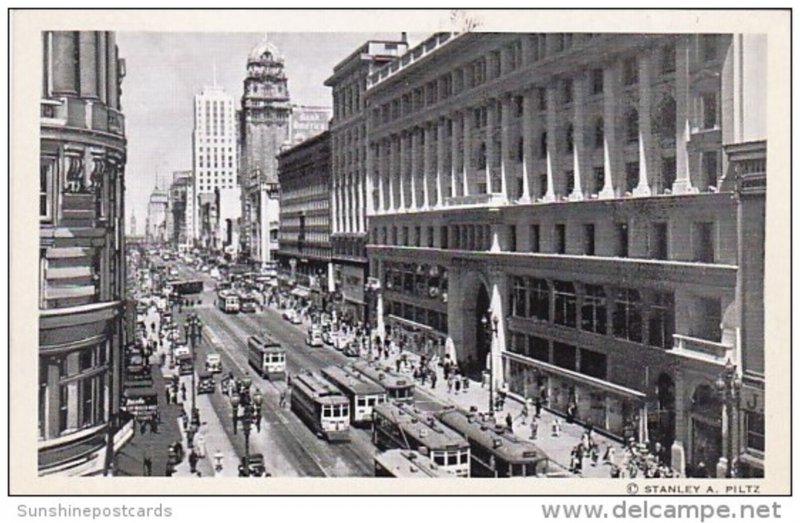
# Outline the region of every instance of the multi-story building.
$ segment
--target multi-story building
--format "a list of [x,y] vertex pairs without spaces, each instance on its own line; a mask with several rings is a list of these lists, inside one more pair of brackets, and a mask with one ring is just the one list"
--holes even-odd
[[[228,204],[218,203],[218,222],[215,226],[214,236],[215,240],[209,244],[208,236],[202,240],[204,244],[217,249],[222,249],[225,233],[216,229],[230,222],[237,222],[241,213],[238,171],[236,124],[236,112],[233,105],[233,99],[220,86],[204,87],[194,99],[193,163],[194,195],[197,200],[202,194],[213,195],[219,193],[219,200]],[[192,238],[196,240],[200,239],[201,230],[199,226],[199,208],[198,201],[193,201],[192,230]]]
[[167,240],[168,234],[169,196],[167,192],[159,187],[157,184],[152,191],[148,201],[147,214],[146,220],[147,226],[145,234],[148,242],[155,243],[163,243]]
[[41,36],[43,45],[40,158],[40,219],[38,469],[40,474],[88,475],[106,471],[115,450],[122,443],[117,437],[120,396],[120,359],[124,341],[123,306],[125,299],[124,169],[126,151],[123,114],[120,105],[121,81],[125,72],[124,61],[119,58],[114,32],[44,31]]
[[331,238],[334,279],[336,289],[337,307],[341,313],[349,315],[360,321],[368,320],[364,289],[367,275],[366,236],[366,208],[368,196],[366,186],[366,153],[367,141],[364,93],[366,89],[367,76],[386,63],[397,58],[407,50],[408,46],[405,40],[395,41],[367,41],[349,56],[334,67],[333,75],[326,80],[325,85],[332,88],[333,104],[333,118],[331,122],[332,162],[332,203]]
[[330,239],[330,179],[330,133],[326,132],[283,151],[278,156],[278,172],[280,187],[280,229],[279,238],[280,246],[277,256],[280,266],[299,286],[293,291],[302,298],[312,292],[318,293],[318,301],[321,305],[323,296],[329,291],[331,250]]
[[741,35],[547,34],[437,34],[367,78],[369,246],[370,273],[376,279],[379,330],[405,339],[405,347],[449,352],[470,375],[490,371],[493,386],[506,382],[512,394],[527,397],[546,395],[548,408],[563,414],[574,403],[576,419],[614,436],[659,442],[671,450],[672,467],[689,472],[702,464],[718,476],[728,450],[730,404],[725,405],[715,385],[729,361],[741,375],[737,281],[739,246],[734,179],[722,147],[744,119],[743,110],[766,114],[762,77],[744,74],[744,63],[765,61],[765,46]]
[[168,207],[169,211],[170,225],[167,232],[168,241],[184,251],[190,244],[187,223],[187,207],[190,202],[194,203],[193,192],[194,184],[192,171],[177,171],[173,173],[173,181],[169,189],[169,203]]
[[278,250],[278,234],[279,216],[277,162],[276,157],[289,136],[289,123],[291,111],[287,81],[284,69],[284,59],[276,47],[265,39],[251,50],[247,60],[247,72],[239,117],[239,145],[241,149],[241,172],[240,183],[242,188],[241,201],[242,224],[241,229],[241,250],[250,260],[263,266],[273,262],[273,254]]

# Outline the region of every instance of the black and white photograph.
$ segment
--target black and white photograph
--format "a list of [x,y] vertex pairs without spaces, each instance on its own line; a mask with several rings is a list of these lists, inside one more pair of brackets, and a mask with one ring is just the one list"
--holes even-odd
[[[132,18],[133,27],[96,21],[80,31],[50,15],[27,40],[26,97],[39,105],[29,148],[36,156],[13,167],[10,188],[12,240],[25,243],[25,263],[11,263],[11,297],[39,307],[25,322],[30,343],[11,340],[11,353],[27,358],[9,367],[11,413],[36,457],[13,465],[38,480],[78,481],[99,478],[111,489],[125,477],[155,482],[166,495],[173,484],[210,493],[227,479],[263,494],[285,478],[358,479],[359,488],[395,495],[448,479],[463,493],[514,484],[515,492],[588,494],[599,485],[618,496],[634,485],[719,485],[705,494],[737,495],[773,477],[775,492],[788,490],[788,442],[789,403],[789,289],[765,301],[765,285],[788,281],[788,140],[777,157],[768,129],[788,128],[788,83],[770,86],[777,48],[790,15],[752,12],[756,31],[715,22],[723,13],[693,12],[704,24],[624,24],[593,31],[592,24],[540,24],[537,10],[504,13],[514,21],[504,28],[484,11],[444,9],[424,12],[378,12],[372,25],[367,12],[338,12],[336,20],[361,15],[351,31],[341,20],[322,31],[326,11],[296,11],[291,30],[270,19],[270,11],[222,13],[218,30],[205,11],[202,30],[142,24],[138,15],[161,16],[158,12],[105,12],[103,21]],[[768,153],[781,167],[775,208],[767,205]],[[37,252],[31,226],[23,239],[14,219],[39,207]],[[18,177],[29,187],[38,161],[39,202],[15,192]],[[222,16],[261,17],[236,29]],[[767,239],[787,244],[767,256]],[[406,27],[380,22],[407,15]],[[415,26],[412,14],[431,19]]]

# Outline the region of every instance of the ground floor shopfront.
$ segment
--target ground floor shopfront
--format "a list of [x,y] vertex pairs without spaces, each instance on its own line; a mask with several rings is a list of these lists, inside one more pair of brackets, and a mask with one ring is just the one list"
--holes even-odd
[[[629,262],[614,266],[605,260],[596,264],[586,258],[558,260],[495,256],[490,253],[451,253],[436,249],[387,248],[374,250],[370,259],[371,276],[379,281],[375,310],[379,315],[380,333],[401,343],[403,348],[422,354],[450,355],[459,365],[461,372],[477,379],[489,370],[496,387],[506,386],[510,393],[520,398],[543,398],[546,407],[565,416],[569,408],[575,420],[619,439],[661,444],[666,459],[681,472],[707,471],[712,476],[721,474],[720,461],[727,453],[728,425],[726,409],[714,385],[728,358],[735,357],[730,334],[735,328],[731,316],[735,272],[728,271],[704,280],[700,274],[645,270]],[[719,341],[688,336],[705,328],[689,311],[716,299],[724,317],[716,323]]]
[[336,258],[332,260],[333,294],[333,306],[338,316],[354,323],[364,323],[371,322],[367,312],[368,308],[367,301],[372,298],[365,289],[366,284],[367,268],[366,260]]

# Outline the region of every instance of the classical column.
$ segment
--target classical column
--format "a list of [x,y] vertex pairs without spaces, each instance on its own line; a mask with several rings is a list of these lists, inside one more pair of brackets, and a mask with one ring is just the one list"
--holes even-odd
[[639,178],[637,186],[633,189],[633,194],[637,196],[649,196],[651,192],[649,181],[650,177],[650,170],[655,169],[656,163],[653,159],[654,146],[653,139],[651,113],[652,101],[651,72],[652,68],[651,57],[652,51],[645,51],[640,54],[638,59],[639,75],[639,99],[638,116],[639,138],[638,142],[639,152]]
[[367,188],[368,200],[366,201],[365,216],[365,221],[367,216],[375,214],[378,209],[382,209],[383,201],[380,172],[380,158],[378,146],[375,144],[369,144],[368,148],[367,169]]
[[493,383],[497,386],[502,385],[504,379],[502,365],[502,355],[506,348],[506,312],[504,304],[507,303],[507,292],[506,275],[500,270],[495,269],[490,272],[489,276],[491,288],[490,302],[493,317],[497,317],[497,331],[494,335],[492,340],[490,357],[492,358]]
[[485,132],[485,162],[486,194],[491,194],[495,192],[493,181],[494,167],[493,163],[494,159],[495,144],[494,135],[496,127],[497,115],[497,99],[489,99],[487,106],[487,124]]
[[395,137],[390,137],[388,141],[389,151],[389,165],[388,172],[389,178],[388,182],[390,210],[396,210],[399,202],[399,196],[397,193],[397,186],[399,186],[399,181],[397,171],[397,166],[399,162],[398,145],[397,145],[399,138]]
[[52,87],[54,95],[78,95],[78,68],[75,62],[77,53],[77,33],[73,31],[53,31],[51,41],[51,53],[52,61],[51,65],[52,77]]
[[450,196],[453,197],[459,196],[459,179],[463,180],[461,172],[458,168],[459,164],[458,160],[459,156],[464,157],[458,153],[460,153],[459,144],[462,133],[462,127],[459,113],[453,113],[451,117],[452,126],[451,143],[451,192]]
[[[437,201],[431,202],[431,192],[430,188],[431,182],[431,169],[434,161],[433,157],[434,149],[431,147],[436,130],[434,126],[438,127],[438,119],[435,123],[427,122],[424,128],[425,136],[423,154],[424,163],[423,168],[423,207],[427,209],[437,204]],[[434,189],[435,194],[438,190],[439,180],[437,168],[437,173],[435,178],[436,186]],[[439,152],[439,136],[436,134],[436,151]]]
[[444,144],[445,140],[445,131],[446,121],[442,118],[437,120],[436,128],[437,136],[436,159],[435,199],[434,206],[438,208],[442,207],[444,198],[443,191],[443,178],[445,175],[444,170],[445,148]]
[[604,145],[604,185],[598,196],[600,198],[614,198],[616,194],[614,183],[619,162],[618,158],[620,154],[617,137],[616,118],[618,109],[617,105],[619,101],[618,90],[617,68],[616,64],[609,64],[603,71]]
[[573,144],[573,173],[574,179],[573,190],[569,197],[570,200],[583,200],[582,178],[590,174],[586,170],[585,159],[586,155],[585,134],[585,103],[587,86],[588,82],[586,73],[582,73],[573,78],[573,87],[574,91],[573,104],[573,134],[572,138]]
[[689,79],[690,75],[690,54],[691,50],[690,41],[691,35],[682,35],[676,44],[675,100],[676,104],[676,178],[672,188],[673,194],[696,193],[697,189],[692,185],[688,145],[690,138],[690,111],[691,107]]
[[400,172],[399,177],[400,188],[399,193],[399,209],[406,210],[408,202],[406,198],[406,192],[408,184],[407,176],[408,166],[407,152],[408,148],[408,138],[409,136],[407,132],[401,132],[399,140],[399,168]]
[[79,66],[80,83],[79,88],[81,98],[98,98],[98,79],[96,33],[92,31],[79,31],[78,35],[80,68]]
[[97,72],[99,80],[98,85],[99,92],[98,95],[102,103],[107,103],[108,82],[107,81],[107,49],[106,32],[98,32],[97,35]]
[[410,207],[412,210],[417,208],[419,204],[417,196],[417,179],[419,176],[419,151],[420,145],[419,143],[420,133],[418,128],[412,128],[409,136],[410,140],[410,167],[409,172],[410,184]]
[[[523,96],[522,134],[523,140],[522,177],[523,185],[520,203],[526,204],[534,200],[532,177],[534,176],[533,143],[533,95],[531,91],[526,91]],[[522,40],[530,45],[530,38],[525,38]]]
[[555,178],[558,158],[557,145],[556,96],[556,91],[555,86],[548,86],[546,89],[546,122],[547,142],[546,159],[547,169],[546,173],[547,179],[547,188],[543,200],[550,203],[556,199],[555,186]]
[[690,422],[689,415],[691,391],[687,389],[687,384],[682,370],[676,368],[674,377],[675,389],[675,438],[670,450],[671,456],[671,468],[679,473],[681,477],[685,477],[685,473],[686,455],[685,451],[684,440],[688,440],[689,431],[688,426]]
[[465,108],[462,113],[463,119],[463,138],[462,143],[463,167],[462,171],[463,179],[463,187],[462,196],[468,196],[470,193],[470,184],[469,184],[471,165],[471,152],[472,142],[471,138],[472,131],[471,126],[472,112],[472,108]]
[[510,135],[511,96],[506,93],[502,99],[501,123],[500,166],[501,186],[500,190],[503,198],[506,202],[510,201],[511,177],[512,171],[509,159]]

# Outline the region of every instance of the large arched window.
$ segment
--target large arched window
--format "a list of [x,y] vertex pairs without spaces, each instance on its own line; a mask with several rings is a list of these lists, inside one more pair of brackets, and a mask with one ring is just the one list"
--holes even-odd
[[574,150],[574,125],[570,123],[566,126],[564,135],[565,143],[565,148],[568,153],[572,153]]
[[674,99],[671,95],[665,95],[658,103],[654,125],[656,132],[662,141],[674,141],[676,137],[676,103]]
[[638,111],[634,108],[630,108],[625,114],[625,131],[626,141],[629,143],[637,142],[639,137],[639,118]]

